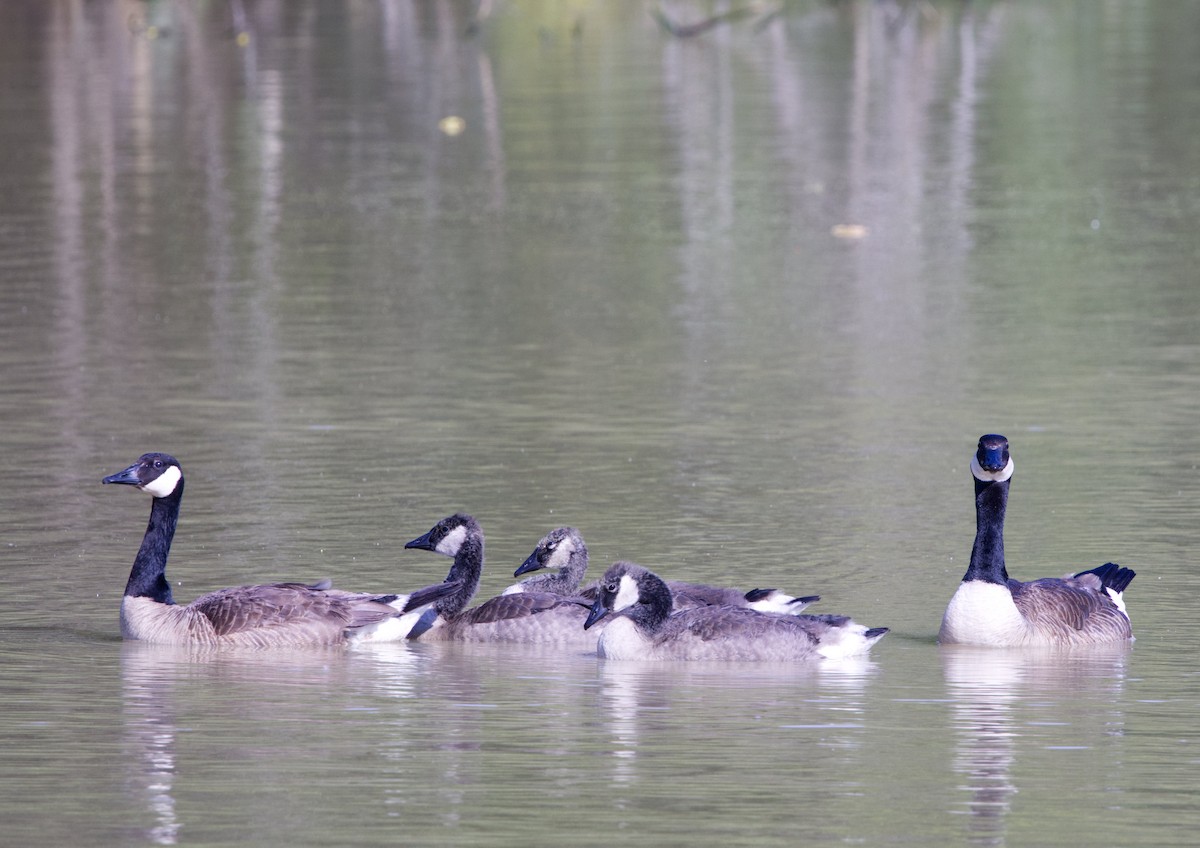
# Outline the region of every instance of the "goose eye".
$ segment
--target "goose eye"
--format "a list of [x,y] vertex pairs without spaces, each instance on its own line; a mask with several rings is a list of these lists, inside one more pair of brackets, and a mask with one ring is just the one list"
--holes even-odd
[[163,464],[162,460],[155,460],[153,464],[154,468],[162,468]]

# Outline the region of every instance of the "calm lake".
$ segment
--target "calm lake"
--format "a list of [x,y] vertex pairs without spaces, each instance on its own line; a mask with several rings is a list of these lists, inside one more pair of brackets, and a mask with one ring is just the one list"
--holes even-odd
[[[747,845],[1193,845],[1200,827],[1200,627],[1195,616],[1200,393],[1200,3],[778,2],[672,35],[733,7],[705,2],[410,2],[406,0],[24,1],[0,4],[0,576],[0,831],[9,845]],[[620,663],[520,646],[401,644],[358,650],[202,653],[120,641],[119,600],[150,509],[148,496],[99,482],[152,449],[179,456],[189,479],[168,573],[179,601],[225,585],[328,578],[345,589],[400,592],[442,580],[449,561],[401,546],[456,510],[477,515],[489,540],[481,599],[500,591],[543,533],[567,523],[583,530],[596,576],[615,559],[632,559],[670,578],[821,594],[813,612],[838,612],[892,631],[864,661],[789,666]],[[1006,434],[1016,463],[1005,538],[1010,573],[1025,580],[1117,561],[1139,572],[1126,596],[1137,639],[1132,646],[1058,653],[953,649],[935,644],[942,611],[966,568],[975,528],[970,459],[981,433]]]

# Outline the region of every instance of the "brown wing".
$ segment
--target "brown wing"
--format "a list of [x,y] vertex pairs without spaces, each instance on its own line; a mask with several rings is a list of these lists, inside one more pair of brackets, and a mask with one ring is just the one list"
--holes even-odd
[[1131,632],[1128,618],[1119,610],[1107,594],[1092,587],[1089,581],[1072,578],[1044,578],[1024,583],[1010,579],[1009,584],[1015,605],[1032,627],[1038,632],[1058,635],[1062,640],[1070,642],[1084,642],[1099,639],[1128,638]]
[[599,595],[599,582],[593,582],[587,586],[580,588],[576,594],[577,597],[586,601],[589,605],[595,601]]
[[468,625],[485,624],[535,615],[560,606],[588,606],[587,602],[580,598],[573,598],[547,593],[534,592],[522,593],[496,596],[481,604],[465,611],[454,618],[455,624]]
[[684,609],[692,607],[705,605],[714,606],[722,605],[739,606],[744,604],[744,593],[737,589],[711,586],[675,581],[666,581],[672,593],[675,609]]
[[339,592],[326,592],[300,583],[281,583],[225,589],[202,596],[189,605],[191,609],[208,619],[217,637],[226,637],[247,631],[268,628],[297,627],[340,634],[346,627],[359,627],[396,614],[394,609],[370,599]]
[[841,616],[794,616],[763,613],[742,607],[718,606],[706,606],[676,613],[668,621],[677,620],[689,634],[703,641],[760,639],[769,635],[776,635],[816,645],[820,640],[815,630],[822,629],[825,624],[842,625],[849,619]]

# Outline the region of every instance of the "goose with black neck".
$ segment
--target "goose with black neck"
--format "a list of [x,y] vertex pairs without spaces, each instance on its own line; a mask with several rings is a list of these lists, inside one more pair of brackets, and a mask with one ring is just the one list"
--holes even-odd
[[1004,551],[1004,524],[1011,480],[1015,467],[1006,438],[995,433],[981,436],[970,466],[974,480],[977,527],[969,567],[945,612],[939,634],[939,642],[999,647],[1088,645],[1132,640],[1133,636],[1122,593],[1135,576],[1134,570],[1110,563],[1059,578],[1043,578],[1023,583],[1008,576]]
[[357,593],[331,589],[328,583],[281,583],[228,588],[202,595],[186,605],[176,604],[165,572],[170,549],[176,531],[185,481],[179,461],[169,454],[153,452],[142,455],[132,466],[104,478],[102,483],[130,485],[152,496],[150,519],[132,567],[122,599],[120,617],[122,636],[128,639],[175,645],[266,647],[295,647],[352,643],[360,630],[406,614],[415,614],[448,592],[442,585],[408,595]]

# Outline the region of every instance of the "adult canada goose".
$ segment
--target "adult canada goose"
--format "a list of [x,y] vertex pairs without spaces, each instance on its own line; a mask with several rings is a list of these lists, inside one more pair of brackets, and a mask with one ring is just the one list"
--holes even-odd
[[466,608],[478,587],[484,565],[484,535],[477,521],[470,515],[459,513],[443,519],[425,534],[407,543],[404,547],[427,550],[455,558],[446,579],[457,587],[454,591],[434,603],[409,636],[424,641],[518,642],[594,651],[597,635],[585,633],[582,625],[587,616],[588,604],[582,598],[546,592],[526,592],[498,595],[473,608]]
[[[590,602],[597,598],[597,584],[579,589],[589,561],[587,548],[578,530],[572,527],[562,527],[553,530],[541,539],[533,551],[514,573],[514,577],[541,570],[548,570],[553,573],[537,575],[505,588],[504,595],[533,591],[584,597]],[[743,606],[763,612],[796,614],[821,598],[817,595],[793,597],[777,589],[754,589],[746,593],[738,589],[675,581],[666,581],[671,591],[675,610],[704,605]]]
[[607,570],[600,583],[599,596],[593,605],[584,626],[590,627],[609,616],[615,617],[599,636],[597,651],[600,656],[612,659],[663,660],[777,661],[844,658],[866,654],[889,628],[865,628],[845,616],[781,615],[728,606],[700,606],[673,613],[669,587],[657,575],[631,562],[617,562]]
[[104,478],[101,482],[132,485],[153,497],[149,523],[131,570],[122,601],[120,616],[123,637],[164,644],[221,646],[284,647],[337,644],[352,638],[356,631],[437,600],[446,590],[441,586],[410,595],[383,595],[361,594],[330,589],[328,581],[313,584],[285,583],[230,588],[208,593],[185,605],[176,605],[164,571],[177,523],[185,480],[178,460],[164,453],[146,453],[127,469]]
[[940,642],[993,646],[1051,646],[1108,643],[1132,639],[1132,631],[1121,594],[1135,576],[1135,571],[1111,563],[1061,578],[1046,578],[1023,582],[1010,578],[1006,570],[1003,546],[1003,529],[1007,499],[1014,466],[1007,439],[1000,435],[982,435],[971,463],[975,489],[977,531],[967,572],[945,611],[939,634]]

